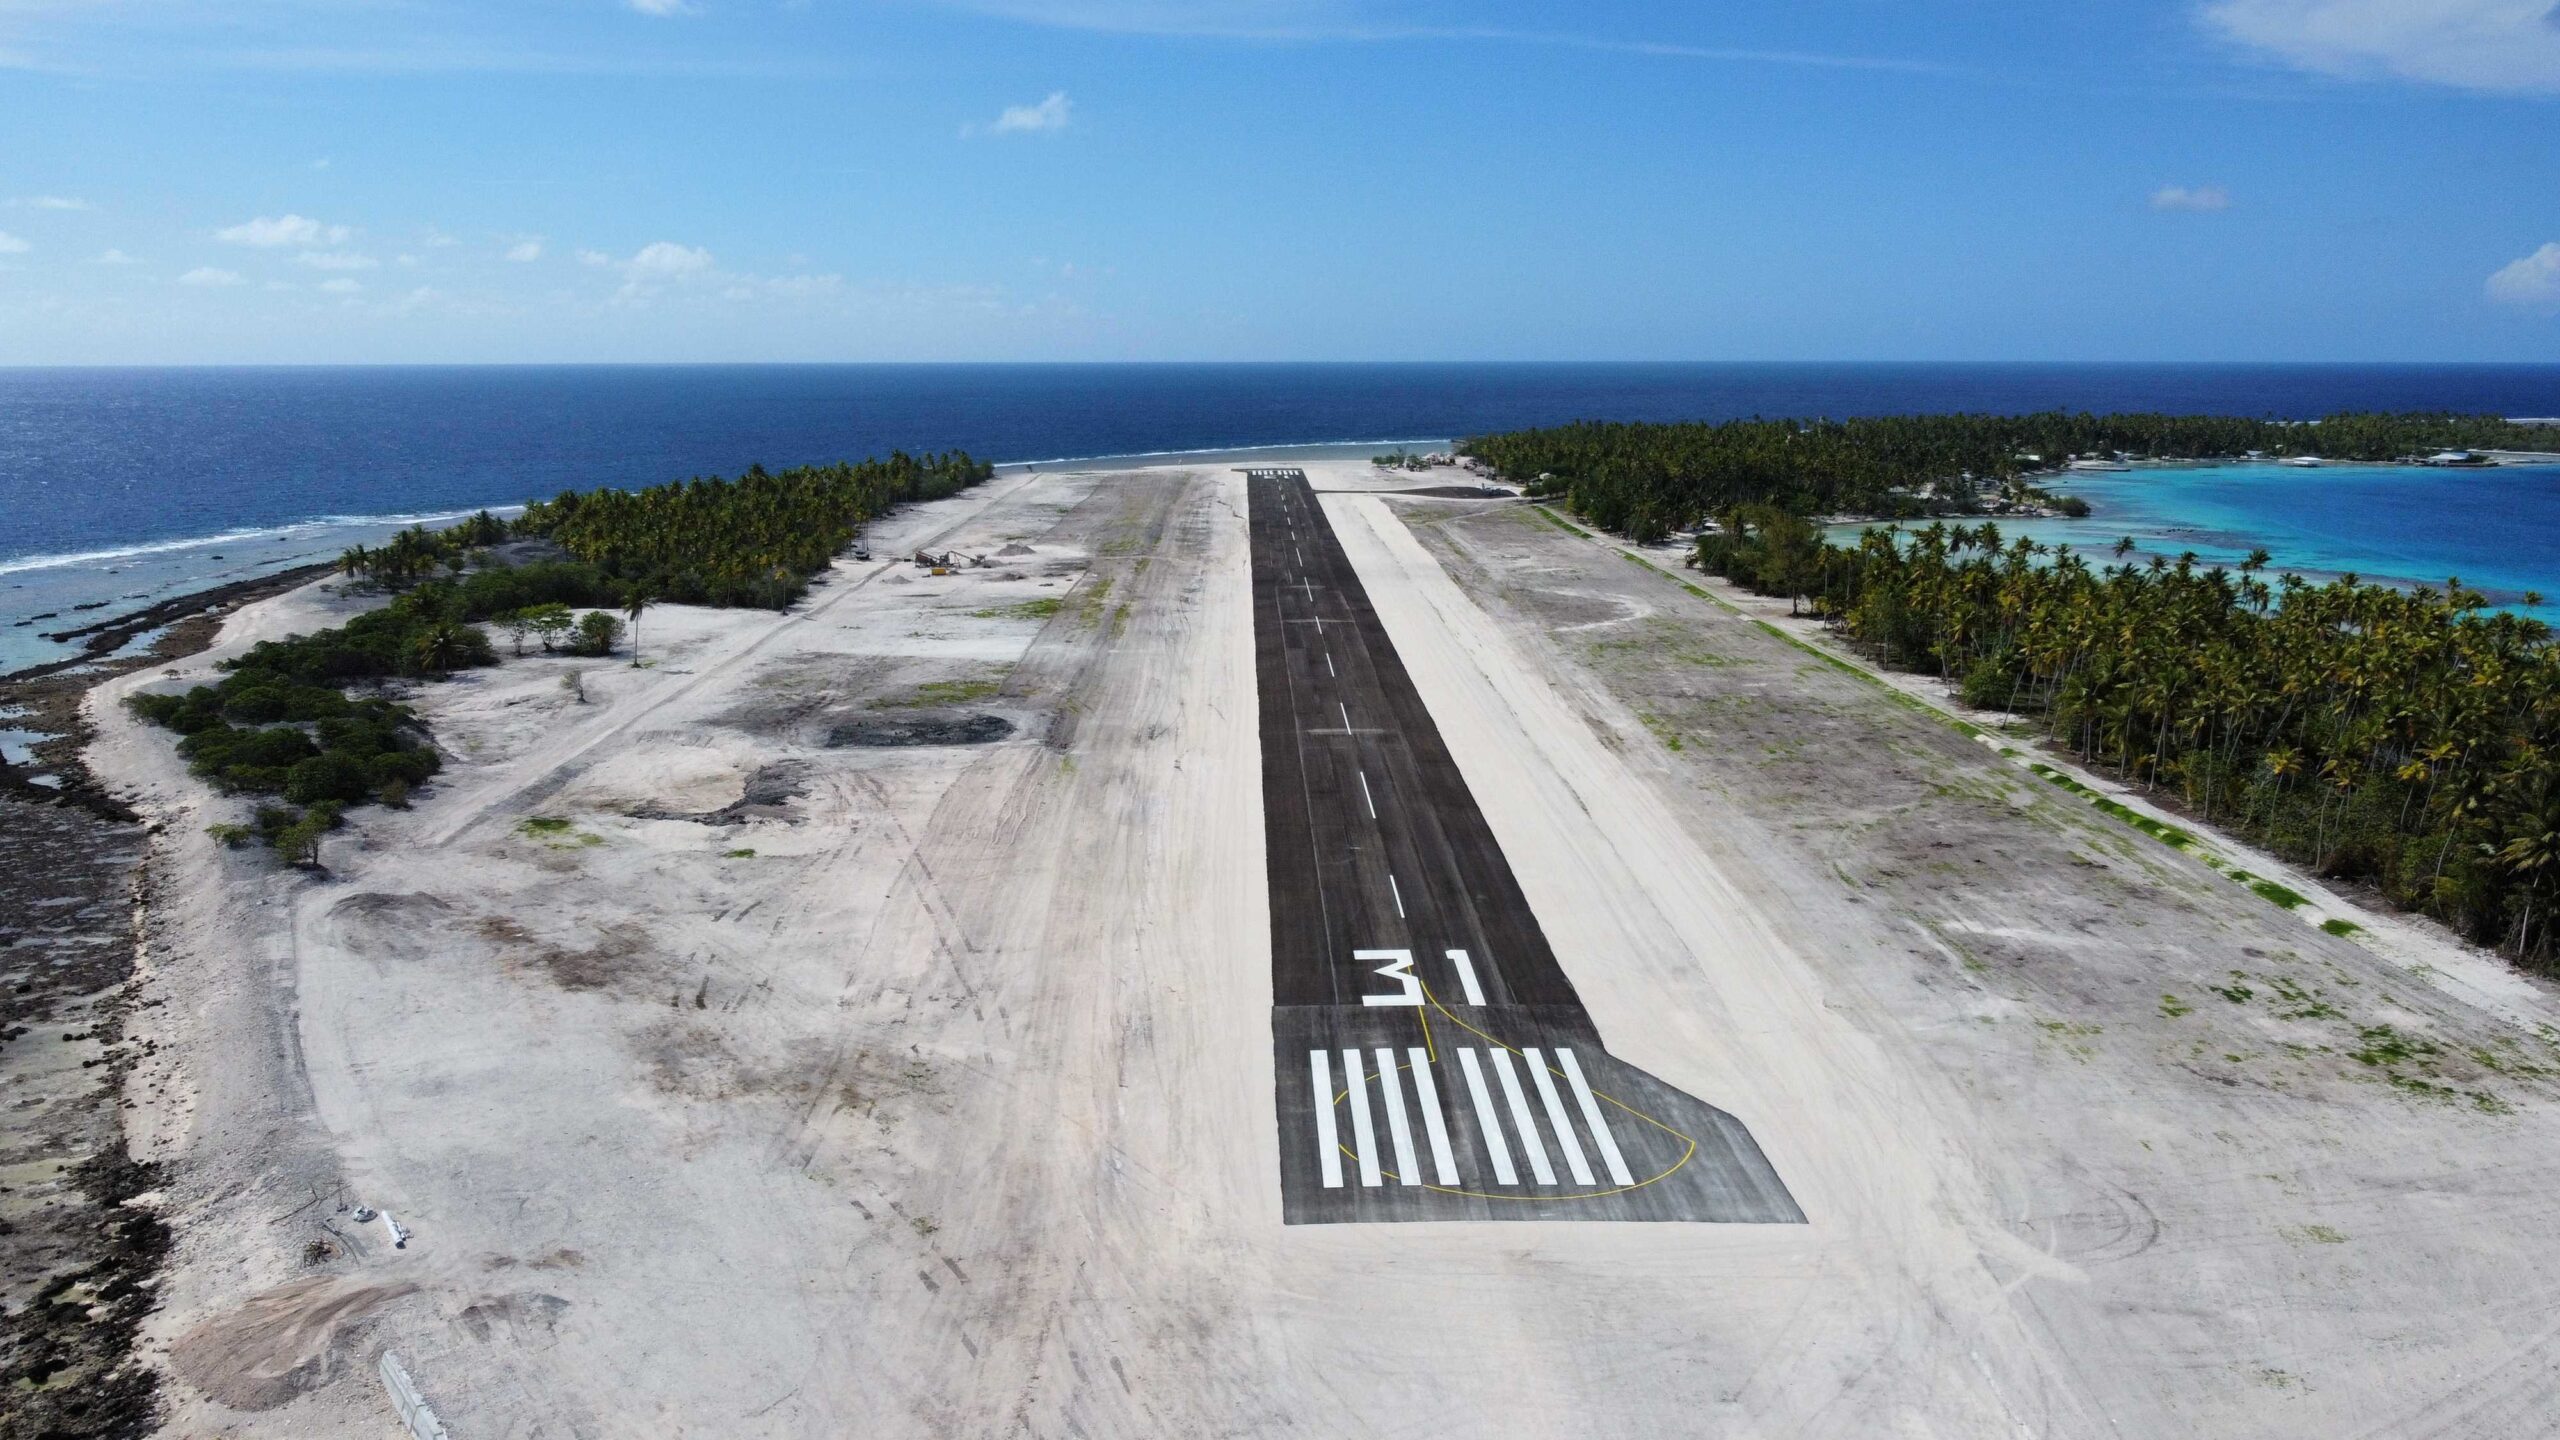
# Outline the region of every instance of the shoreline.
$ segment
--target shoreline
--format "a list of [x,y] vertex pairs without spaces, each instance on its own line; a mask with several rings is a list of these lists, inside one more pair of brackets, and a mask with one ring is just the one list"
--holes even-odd
[[[45,726],[31,765],[0,763],[0,910],[11,916],[6,938],[50,943],[0,943],[0,1080],[13,1100],[0,1122],[0,1155],[19,1178],[0,1192],[1,1295],[0,1381],[53,1435],[135,1434],[156,1406],[158,1371],[138,1361],[141,1333],[175,1237],[150,1199],[165,1182],[161,1167],[134,1154],[123,1124],[129,1078],[159,1046],[133,1040],[145,921],[152,899],[151,849],[160,830],[95,779],[86,755],[96,733],[84,707],[93,688],[150,667],[186,659],[212,647],[227,616],[320,579],[324,566],[220,585],[83,627],[96,649],[78,658],[0,676],[0,703],[18,711],[17,724]],[[112,653],[155,628],[160,636],[137,654]]]
[[[87,771],[84,753],[92,734],[81,707],[90,689],[136,670],[192,656],[213,645],[223,617],[248,605],[295,590],[332,572],[330,566],[313,564],[211,587],[86,626],[83,655],[0,674],[0,709],[12,711],[11,725],[43,737],[30,743],[30,760],[17,763],[0,754],[0,791],[33,800],[81,804],[108,819],[131,820],[132,815],[97,786]],[[155,629],[164,633],[135,654],[116,653]]]

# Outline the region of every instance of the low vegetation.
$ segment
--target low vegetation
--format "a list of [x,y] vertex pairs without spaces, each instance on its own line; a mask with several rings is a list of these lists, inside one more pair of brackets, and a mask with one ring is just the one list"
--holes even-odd
[[[350,548],[339,559],[344,575],[394,592],[389,602],[333,628],[256,645],[219,681],[178,694],[136,696],[135,711],[182,736],[178,747],[193,771],[231,792],[280,798],[257,812],[255,825],[215,827],[227,845],[261,838],[295,864],[316,863],[319,839],[354,804],[400,805],[442,765],[413,709],[380,691],[387,680],[429,681],[502,662],[487,626],[504,633],[510,653],[612,654],[652,601],[783,608],[874,518],[892,504],[947,495],[986,478],[991,468],[960,454],[912,457],[900,453],[884,460],[681,482],[640,491],[571,492],[531,506],[512,524],[484,510],[443,531],[412,526],[381,546]],[[545,539],[550,558],[501,559],[500,546]]]
[[[2542,622],[2486,608],[2484,597],[2457,584],[2408,592],[2343,578],[2325,585],[2264,575],[2264,551],[2230,571],[2183,559],[2097,565],[2071,549],[2003,539],[1993,524],[1872,531],[1851,547],[1824,544],[1801,517],[1770,506],[1741,506],[1698,542],[1695,563],[1752,589],[1802,602],[1888,665],[1935,673],[1959,685],[1967,702],[2033,718],[2058,742],[2129,783],[2172,794],[2206,820],[2222,824],[2321,875],[2374,884],[2389,898],[2545,969],[2560,959],[2550,920],[2560,893],[2560,647]],[[2271,881],[2252,881],[2261,894],[2291,908],[2305,900]]]

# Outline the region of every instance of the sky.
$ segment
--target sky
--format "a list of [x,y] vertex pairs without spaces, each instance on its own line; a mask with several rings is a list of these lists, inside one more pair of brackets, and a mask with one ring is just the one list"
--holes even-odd
[[0,364],[949,360],[1652,359],[2524,361],[2560,359],[2560,9],[2550,0],[1470,0],[0,0]]

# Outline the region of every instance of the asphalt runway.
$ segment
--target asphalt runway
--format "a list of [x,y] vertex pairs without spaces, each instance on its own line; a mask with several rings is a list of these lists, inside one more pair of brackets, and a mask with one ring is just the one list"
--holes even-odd
[[1287,1223],[1490,1220],[1802,1221],[1804,1217],[1740,1121],[1609,1056],[1300,470],[1247,470],[1274,984],[1275,1102]]

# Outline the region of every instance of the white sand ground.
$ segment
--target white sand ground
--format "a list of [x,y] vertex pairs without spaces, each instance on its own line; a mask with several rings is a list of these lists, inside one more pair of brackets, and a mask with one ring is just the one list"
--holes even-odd
[[[1386,500],[1334,496],[1326,507],[1610,1049],[1744,1118],[1812,1219],[1805,1227],[1561,1224],[1282,1227],[1272,1133],[1267,925],[1242,487],[1225,471],[1019,476],[894,518],[875,544],[1033,553],[938,580],[895,562],[849,565],[791,616],[651,610],[641,639],[655,667],[531,658],[418,694],[454,763],[409,814],[364,810],[310,879],[210,846],[201,827],[236,807],[203,793],[154,734],[100,697],[95,765],[162,821],[142,1027],[163,1049],[134,1079],[137,1150],[172,1162],[177,1250],[154,1335],[172,1363],[172,1435],[391,1435],[371,1357],[396,1349],[460,1440],[489,1436],[1306,1435],[2513,1435],[2551,1432],[2557,1271],[2546,1213],[2560,1146],[2543,1094],[2496,1121],[2421,1111],[2369,1084],[2279,1109],[2199,1163],[2191,1197],[2110,1187],[2114,1152],[2232,1123],[2174,1084],[2145,1096],[2058,1048],[2027,1064],[1911,998],[1936,978],[1744,815],[1624,743],[1644,728],[1523,611],[1461,588]],[[1022,733],[986,747],[824,749],[827,726],[919,700],[1007,714]],[[191,674],[259,636],[318,625],[352,602],[313,588],[243,613]],[[668,817],[718,810],[778,764],[803,793],[727,827]],[[345,1209],[360,1200],[410,1227],[405,1249]],[[2423,1174],[2469,1167],[2497,1182],[2430,1193]],[[2202,888],[2161,892],[2174,920],[2207,905]],[[2314,1216],[2359,1242],[2297,1244]]]

